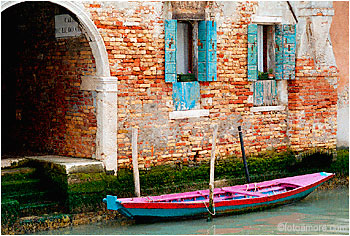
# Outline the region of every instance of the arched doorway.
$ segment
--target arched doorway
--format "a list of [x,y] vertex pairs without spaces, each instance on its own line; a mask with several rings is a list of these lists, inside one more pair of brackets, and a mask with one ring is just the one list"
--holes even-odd
[[[116,104],[116,78],[110,77],[108,59],[104,44],[95,26],[82,6],[77,3],[61,2],[24,2],[20,3],[2,2],[2,158],[7,155],[49,154],[54,154],[78,157],[96,158],[103,161],[107,170],[116,170],[117,157],[116,152],[116,133],[117,111],[112,112],[112,116],[106,120],[105,115],[115,108],[112,104]],[[79,36],[58,38],[55,32],[55,19],[56,15],[70,15],[80,26],[82,32]],[[113,86],[101,86],[107,82]]]

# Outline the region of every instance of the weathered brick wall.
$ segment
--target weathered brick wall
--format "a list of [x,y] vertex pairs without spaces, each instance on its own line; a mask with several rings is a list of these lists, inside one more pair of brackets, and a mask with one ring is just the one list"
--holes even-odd
[[299,151],[316,148],[323,148],[332,149],[336,148],[337,118],[337,90],[338,70],[334,67],[322,67],[315,65],[314,59],[306,58],[299,58],[296,62],[296,80],[289,81],[288,85],[289,105],[289,111],[288,122],[289,124],[288,131],[292,148]]
[[[247,153],[251,154],[273,148],[283,150],[289,147],[299,151],[314,147],[334,147],[332,136],[336,128],[333,124],[334,107],[333,88],[327,81],[334,81],[335,77],[318,75],[298,74],[295,81],[289,81],[288,86],[290,103],[284,111],[251,112],[252,82],[247,81],[247,26],[251,21],[251,17],[255,12],[256,2],[233,2],[227,3],[211,2],[208,6],[206,12],[211,19],[217,21],[217,54],[218,78],[216,82],[200,82],[201,109],[208,109],[210,113],[209,117],[193,118],[171,120],[168,113],[174,110],[172,98],[172,84],[164,82],[164,21],[169,8],[162,2],[97,2],[96,4],[86,3],[85,6],[90,13],[105,43],[111,68],[111,74],[118,77],[118,167],[131,166],[131,127],[139,127],[139,163],[142,168],[179,161],[189,162],[209,159],[213,129],[211,125],[215,123],[219,125],[217,148],[219,155],[238,154],[240,150],[237,126],[242,125]],[[311,134],[310,129],[315,123],[319,124],[318,129],[314,128]],[[300,120],[304,120],[305,127],[296,124]],[[310,90],[314,91],[310,97],[306,92]]]
[[118,156],[119,164],[128,163],[131,156],[131,128],[138,125],[140,129],[140,151],[141,155],[140,165],[150,164],[150,159],[154,160],[156,155],[160,158],[158,154],[152,154],[152,150],[159,152],[157,148],[152,149],[153,145],[162,146],[166,146],[166,143],[162,142],[158,138],[162,131],[169,128],[168,112],[172,111],[166,103],[172,100],[172,89],[171,84],[164,83],[164,22],[161,15],[163,3],[159,2],[154,3],[148,2],[134,2],[130,3],[126,2],[110,3],[103,2],[96,4],[86,4],[101,35],[104,40],[109,57],[109,61],[111,68],[111,76],[118,76]]
[[[15,12],[12,14],[20,16],[20,26],[14,24],[13,28],[22,27],[22,31],[16,37],[20,37],[19,45],[6,45],[16,50],[18,62],[11,68],[16,72],[14,76],[17,82],[16,99],[16,126],[13,131],[17,140],[25,151],[57,154],[78,157],[92,157],[95,152],[96,117],[95,102],[95,94],[88,91],[80,91],[81,75],[90,75],[95,73],[95,62],[88,42],[84,36],[62,39],[55,39],[55,14],[68,14],[66,10],[50,3],[40,2],[42,3],[25,3],[16,5],[8,10]],[[12,78],[2,78],[3,80]]]
[[265,150],[269,148],[285,149],[287,145],[286,132],[286,112],[251,113],[252,102],[248,101],[251,91],[251,82],[247,81],[246,67],[247,63],[247,25],[254,10],[254,3],[239,2],[234,10],[236,14],[224,12],[224,6],[216,3],[211,4],[209,14],[218,21],[218,82],[201,82],[201,109],[209,109],[210,113],[209,117],[194,118],[175,120],[169,120],[169,112],[173,111],[172,90],[171,83],[164,83],[164,4],[161,2],[103,3],[95,4],[86,4],[105,42],[111,67],[111,74],[118,77],[118,166],[122,167],[131,163],[131,128],[135,126],[139,127],[139,162],[141,167],[167,163],[173,163],[178,160],[185,161],[200,161],[210,157],[212,130],[211,124],[215,123],[219,124],[217,147],[221,155],[225,155],[240,152],[237,125],[242,124],[246,137],[246,146],[249,153]]

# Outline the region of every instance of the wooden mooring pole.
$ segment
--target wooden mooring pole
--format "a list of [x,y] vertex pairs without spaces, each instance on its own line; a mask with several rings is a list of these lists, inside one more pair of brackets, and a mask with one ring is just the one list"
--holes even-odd
[[209,200],[208,221],[212,221],[212,216],[214,213],[214,195],[214,179],[215,165],[215,161],[216,143],[217,133],[218,129],[218,125],[216,123],[214,126],[214,130],[212,140],[212,146],[210,164],[210,172],[209,191]]
[[245,171],[247,182],[248,183],[250,183],[250,178],[247,164],[246,159],[244,146],[243,137],[241,129],[241,126],[238,126],[239,135],[241,146],[242,156],[244,164]]
[[139,178],[138,159],[138,148],[137,144],[138,134],[138,128],[132,128],[132,155],[133,171],[134,179],[135,191],[135,195],[138,197],[140,197],[140,182]]

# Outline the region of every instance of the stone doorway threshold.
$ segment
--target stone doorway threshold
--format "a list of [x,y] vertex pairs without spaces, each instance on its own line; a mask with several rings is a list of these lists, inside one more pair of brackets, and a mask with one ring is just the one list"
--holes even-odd
[[1,168],[10,167],[25,160],[37,162],[44,164],[48,164],[53,165],[59,169],[61,173],[65,174],[80,173],[95,173],[104,172],[103,162],[99,161],[90,159],[82,158],[76,158],[54,155],[47,155],[43,156],[32,156],[17,158],[13,158],[5,159],[1,160]]

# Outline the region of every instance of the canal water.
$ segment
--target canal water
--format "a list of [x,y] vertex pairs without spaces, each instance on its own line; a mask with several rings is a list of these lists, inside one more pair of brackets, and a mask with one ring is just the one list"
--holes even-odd
[[344,187],[331,190],[319,190],[310,194],[308,197],[298,202],[262,211],[214,218],[212,222],[207,222],[206,219],[165,222],[161,222],[149,224],[121,224],[116,221],[112,221],[107,223],[97,223],[66,228],[48,231],[37,232],[36,234],[52,234],[57,235],[61,234],[88,235],[95,234],[102,235],[106,234],[113,235],[180,235],[197,234],[201,235],[214,234],[318,234],[349,234],[349,189]]

